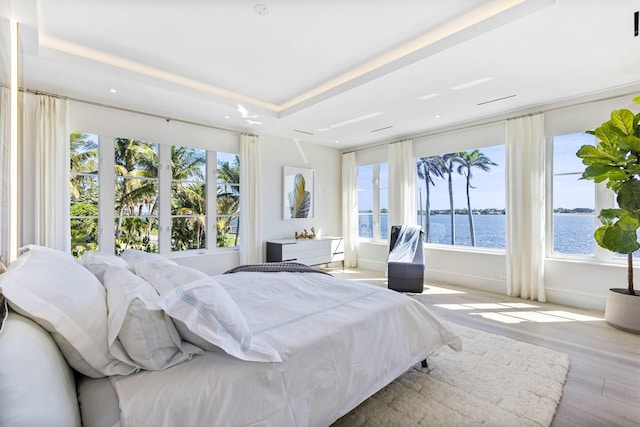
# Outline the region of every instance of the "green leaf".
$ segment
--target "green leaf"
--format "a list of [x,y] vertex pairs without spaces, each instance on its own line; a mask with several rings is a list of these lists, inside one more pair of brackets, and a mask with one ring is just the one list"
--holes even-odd
[[640,226],[640,221],[634,217],[627,215],[623,215],[617,223],[617,225],[625,232],[631,232],[635,233],[635,232]]
[[608,121],[609,122],[604,122],[601,126],[596,129],[594,133],[597,138],[606,146],[612,147],[616,146],[616,142],[620,136],[612,122]]
[[631,180],[621,184],[618,190],[617,201],[620,208],[633,212],[640,212],[640,181],[635,180]]
[[634,135],[630,135],[625,137],[620,138],[619,143],[620,148],[636,153],[640,153],[640,139]]
[[604,248],[617,253],[626,254],[633,252],[640,248],[640,245],[637,241],[637,237],[635,232],[626,232],[616,225],[608,225],[599,228],[594,235],[599,245]]
[[640,104],[640,96],[638,96],[632,99],[634,100],[631,100],[635,103],[636,103]]
[[578,158],[582,158],[584,164],[601,163],[610,163],[612,162],[617,163],[622,159],[592,145],[583,145],[576,154]]
[[600,212],[599,218],[603,223],[606,222],[611,223],[616,219],[622,216],[623,212],[623,210],[618,208],[618,209],[611,208],[609,209],[602,209]]
[[635,130],[633,125],[634,119],[634,114],[630,110],[626,109],[619,110],[614,110],[611,114],[611,122],[614,127],[619,130],[625,135],[635,135]]

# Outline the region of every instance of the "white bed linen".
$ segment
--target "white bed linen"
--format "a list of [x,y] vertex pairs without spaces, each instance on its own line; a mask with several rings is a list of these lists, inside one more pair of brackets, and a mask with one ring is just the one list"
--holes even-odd
[[145,372],[111,378],[120,402],[122,427],[146,425],[163,426],[327,426],[444,344],[460,350],[461,340],[420,303],[406,296],[384,288],[348,281],[317,273],[252,273],[215,276],[243,312],[255,340],[270,344],[279,352],[283,363],[263,363],[242,361],[222,352],[206,352],[186,362],[163,371]]

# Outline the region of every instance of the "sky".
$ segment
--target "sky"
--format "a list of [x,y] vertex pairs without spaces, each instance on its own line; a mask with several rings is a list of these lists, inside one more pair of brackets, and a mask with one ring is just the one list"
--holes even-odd
[[[584,167],[576,154],[581,145],[593,143],[595,137],[582,133],[554,137],[554,174],[572,174],[554,176],[554,208],[594,208],[594,196],[593,183],[579,179]],[[472,209],[486,209],[490,208],[505,209],[505,154],[504,145],[485,147],[479,150],[497,164],[487,172],[474,168],[470,194]],[[445,178],[434,178],[435,186],[430,186],[430,195],[431,209],[449,209],[449,201],[447,180],[445,174]],[[453,176],[454,209],[463,209],[467,207],[466,194],[466,178],[456,172]],[[360,189],[372,180],[370,167],[360,167],[358,180]],[[417,184],[419,201],[421,192],[423,207],[426,201],[425,181],[418,179]],[[363,200],[359,208],[365,210],[371,209],[370,202]],[[381,202],[381,208],[388,208],[388,202],[386,197]],[[380,187],[385,187],[387,182],[383,181]],[[387,171],[386,163],[381,171]]]

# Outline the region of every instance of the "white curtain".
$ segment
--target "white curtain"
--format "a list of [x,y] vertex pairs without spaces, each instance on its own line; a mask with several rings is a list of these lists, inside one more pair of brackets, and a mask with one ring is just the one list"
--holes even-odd
[[353,268],[357,266],[357,256],[356,243],[358,234],[358,206],[357,183],[357,168],[355,158],[355,152],[351,152],[342,154],[342,225],[344,241],[344,266]]
[[33,198],[33,210],[28,216],[23,212],[22,217],[24,228],[33,228],[33,241],[23,241],[22,244],[32,243],[70,252],[69,173],[69,126],[68,101],[50,96],[38,95],[28,97],[25,107],[24,133],[24,149],[22,163],[23,177],[30,176],[34,180],[33,195],[24,194],[23,198]]
[[413,145],[411,140],[406,140],[395,143],[389,144],[389,229],[394,225],[417,225],[416,193],[416,159],[413,154]]
[[263,262],[262,251],[261,192],[261,161],[259,139],[256,135],[240,134],[240,158],[241,162],[240,171],[240,224],[239,228],[240,238],[240,264],[251,264]]
[[506,269],[507,293],[512,296],[517,296],[545,302],[544,283],[545,223],[545,152],[544,119],[543,114],[532,116],[508,120],[506,132],[506,247]]
[[4,87],[0,87],[0,184],[0,216],[0,259],[3,263],[8,264],[9,246],[9,223],[10,219],[9,200],[9,185],[10,177],[9,162],[10,151],[9,153],[10,141],[10,90]]

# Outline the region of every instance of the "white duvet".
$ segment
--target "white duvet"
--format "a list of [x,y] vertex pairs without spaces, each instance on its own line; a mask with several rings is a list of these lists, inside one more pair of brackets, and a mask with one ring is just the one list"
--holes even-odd
[[112,377],[112,383],[119,397],[122,427],[135,426],[327,426],[444,344],[458,350],[461,346],[459,338],[420,303],[406,296],[384,288],[348,281],[317,273],[243,273],[215,276],[240,308],[252,332],[252,342],[268,344],[281,353],[282,363],[245,362],[221,352],[206,352],[190,361],[162,371],[144,372],[123,377]]

